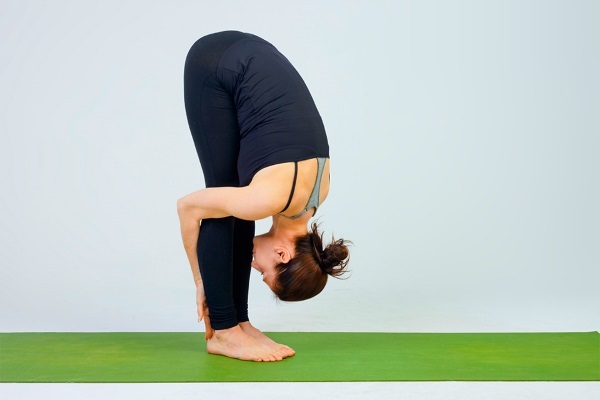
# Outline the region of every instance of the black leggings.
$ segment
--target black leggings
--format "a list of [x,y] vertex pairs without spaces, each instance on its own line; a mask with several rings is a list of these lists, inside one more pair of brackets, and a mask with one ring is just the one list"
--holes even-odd
[[[192,46],[185,61],[184,74],[184,96],[187,119],[203,171],[206,187],[239,186],[237,163],[240,144],[240,136],[235,105],[231,94],[224,90],[215,75],[217,65],[221,56],[228,47],[236,41],[247,37],[244,33],[236,31],[225,31],[207,35],[197,40]],[[214,329],[226,329],[248,320],[248,293],[255,228],[255,223],[233,217],[202,220],[197,249],[199,266],[204,286],[211,324]]]

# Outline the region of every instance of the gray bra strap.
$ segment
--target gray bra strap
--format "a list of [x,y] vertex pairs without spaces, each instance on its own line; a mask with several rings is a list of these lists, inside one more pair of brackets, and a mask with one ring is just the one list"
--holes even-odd
[[315,185],[311,194],[308,202],[304,209],[299,213],[293,216],[287,216],[280,214],[284,217],[291,219],[297,219],[303,215],[309,210],[314,207],[315,209],[315,214],[319,207],[319,200],[320,190],[322,175],[324,169],[326,158],[317,158],[318,164],[318,170]]

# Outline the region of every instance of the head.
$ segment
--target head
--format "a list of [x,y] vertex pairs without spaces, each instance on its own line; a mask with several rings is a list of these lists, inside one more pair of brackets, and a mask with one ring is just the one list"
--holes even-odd
[[309,233],[289,239],[275,236],[272,232],[254,237],[254,259],[251,265],[263,275],[263,279],[279,299],[285,301],[299,301],[309,299],[320,293],[326,285],[328,276],[338,277],[348,271],[346,267],[349,260],[348,240],[340,239],[336,240],[332,238],[332,242],[324,248],[322,235],[317,231],[317,223],[312,223]]

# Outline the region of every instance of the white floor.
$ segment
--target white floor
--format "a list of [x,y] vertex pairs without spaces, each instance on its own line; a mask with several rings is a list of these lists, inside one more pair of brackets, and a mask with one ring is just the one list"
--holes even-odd
[[355,382],[353,383],[232,383],[116,384],[84,384],[80,383],[62,384],[22,384],[10,383],[0,384],[0,396],[2,400],[56,399],[75,400],[83,399],[90,400],[102,399],[121,400],[142,399],[146,400],[227,399],[293,400],[300,399],[396,399],[405,398],[413,400],[431,399],[456,400],[484,399],[488,400],[525,399],[539,400],[554,399],[600,400],[600,382]]

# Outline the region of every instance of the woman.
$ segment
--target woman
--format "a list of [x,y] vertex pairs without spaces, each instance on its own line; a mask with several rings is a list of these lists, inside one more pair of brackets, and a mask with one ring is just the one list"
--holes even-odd
[[[325,285],[328,275],[337,276],[345,272],[348,250],[343,239],[335,240],[324,249],[315,224],[308,231],[307,224],[328,194],[330,164],[328,143],[323,123],[305,83],[292,65],[272,44],[253,34],[230,30],[206,35],[195,42],[186,56],[184,72],[184,94],[187,119],[204,174],[206,188],[179,199],[177,204],[183,241],[196,283],[199,321],[204,318],[208,352],[244,360],[275,361],[295,354],[290,347],[274,342],[251,324],[248,317],[248,289],[251,266],[260,272],[264,281],[282,301],[301,301],[317,295]],[[273,217],[273,225],[268,233],[254,237],[254,220]]]

